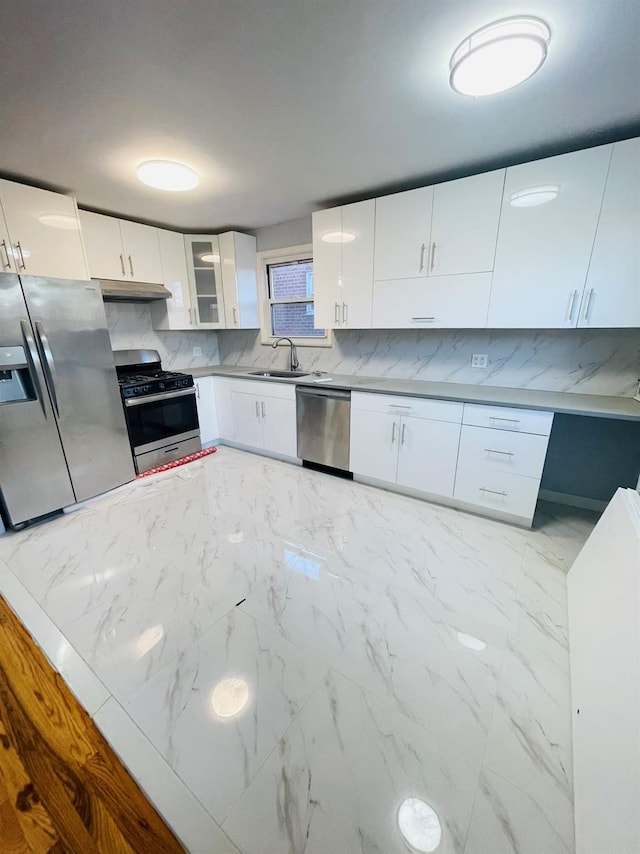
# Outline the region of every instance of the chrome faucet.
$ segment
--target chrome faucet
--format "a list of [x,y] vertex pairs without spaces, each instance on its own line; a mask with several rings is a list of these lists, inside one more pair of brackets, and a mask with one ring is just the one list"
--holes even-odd
[[289,337],[281,337],[272,344],[272,348],[276,349],[281,341],[287,341],[289,344],[291,349],[290,352],[290,371],[294,371],[299,370],[300,366],[297,356],[297,351],[295,346]]

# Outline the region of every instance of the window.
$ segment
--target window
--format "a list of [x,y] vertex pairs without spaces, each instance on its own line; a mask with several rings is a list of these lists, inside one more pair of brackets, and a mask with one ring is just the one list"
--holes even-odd
[[267,250],[258,253],[257,261],[261,310],[261,343],[272,345],[277,338],[288,337],[298,346],[328,347],[332,345],[332,331],[315,327],[314,280],[312,246],[308,244],[279,249]]

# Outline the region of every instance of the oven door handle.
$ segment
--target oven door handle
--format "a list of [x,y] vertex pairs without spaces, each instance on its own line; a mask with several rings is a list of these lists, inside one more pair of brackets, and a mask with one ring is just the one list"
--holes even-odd
[[185,389],[168,391],[136,398],[127,398],[124,401],[126,407],[138,406],[157,401],[186,396],[191,395],[195,396],[195,387],[191,387]]

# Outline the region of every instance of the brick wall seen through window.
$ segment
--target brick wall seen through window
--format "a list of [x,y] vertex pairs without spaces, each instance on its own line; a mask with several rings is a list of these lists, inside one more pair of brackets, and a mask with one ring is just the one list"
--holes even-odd
[[274,336],[301,337],[323,337],[327,334],[324,329],[316,329],[314,322],[313,283],[313,260],[298,261],[268,265],[268,275],[271,331]]

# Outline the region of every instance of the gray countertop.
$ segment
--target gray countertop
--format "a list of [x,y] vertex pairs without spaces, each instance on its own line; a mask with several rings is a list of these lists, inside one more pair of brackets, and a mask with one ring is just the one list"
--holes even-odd
[[[640,402],[632,398],[492,386],[346,375],[328,373],[321,376],[310,375],[296,378],[268,378],[249,376],[250,372],[260,368],[229,365],[213,365],[200,368],[185,368],[184,372],[192,375],[196,378],[207,376],[220,376],[303,385],[323,385],[350,390],[459,401],[471,403],[500,405],[519,408],[540,409],[560,413],[603,417],[627,420],[640,420]],[[330,382],[317,382],[332,377]]]

